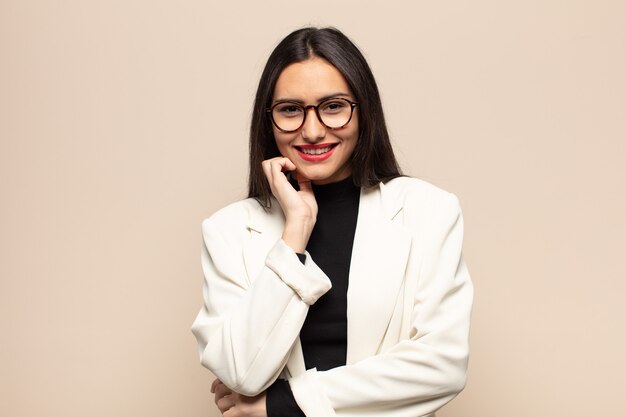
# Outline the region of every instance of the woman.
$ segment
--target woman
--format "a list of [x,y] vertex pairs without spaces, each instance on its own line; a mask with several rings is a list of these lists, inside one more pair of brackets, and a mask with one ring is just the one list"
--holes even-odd
[[249,198],[225,207],[203,222],[202,266],[205,278],[204,305],[191,328],[198,340],[201,362],[217,376],[211,388],[223,416],[433,416],[435,411],[461,391],[465,383],[472,287],[461,253],[463,226],[457,198],[421,180],[401,176],[389,141],[379,95],[371,70],[359,50],[339,30],[307,28],[290,33],[269,56],[256,96],[251,127]]

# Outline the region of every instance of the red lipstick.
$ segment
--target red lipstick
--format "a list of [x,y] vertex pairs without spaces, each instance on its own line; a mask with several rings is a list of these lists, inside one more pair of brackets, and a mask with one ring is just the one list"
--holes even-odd
[[[306,161],[311,162],[319,162],[325,160],[331,156],[338,143],[325,143],[327,144],[303,145],[299,145],[295,146],[295,148],[301,158]],[[324,150],[325,148],[329,148],[326,152],[318,153],[306,153],[302,150]]]

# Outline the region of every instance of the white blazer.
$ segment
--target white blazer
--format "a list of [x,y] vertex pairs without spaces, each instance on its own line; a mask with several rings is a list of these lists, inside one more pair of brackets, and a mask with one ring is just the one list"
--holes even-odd
[[382,416],[407,417],[430,416],[462,390],[466,380],[469,328],[473,289],[462,255],[463,221],[456,196],[418,179],[401,177],[368,189],[362,188],[350,269],[347,302],[347,364],[327,371],[305,370],[299,334],[309,307],[332,286],[329,279],[308,254],[304,265],[281,238],[285,218],[276,200],[267,214],[254,199],[245,199],[224,208],[202,222],[203,240],[201,259],[204,276],[204,304],[191,329],[198,340],[201,363],[232,389],[245,395],[257,395],[269,387],[279,376],[288,379],[296,401],[307,417],[346,416]]

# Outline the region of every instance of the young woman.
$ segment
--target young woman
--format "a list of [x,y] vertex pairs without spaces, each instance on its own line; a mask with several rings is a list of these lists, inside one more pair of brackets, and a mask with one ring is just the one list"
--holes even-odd
[[224,416],[430,416],[463,389],[466,378],[469,324],[473,290],[461,252],[463,225],[457,197],[423,181],[401,175],[391,147],[376,82],[364,58],[354,44],[336,29],[305,28],[289,34],[270,55],[259,84],[251,124],[249,198],[225,207],[203,222],[204,304],[192,327],[199,344],[201,362],[217,376],[211,388],[217,405]]

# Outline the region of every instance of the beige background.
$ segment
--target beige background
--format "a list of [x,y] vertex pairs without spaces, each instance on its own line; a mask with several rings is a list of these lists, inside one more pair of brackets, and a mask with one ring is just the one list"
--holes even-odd
[[626,339],[624,335],[626,280],[626,5],[625,1],[485,0],[438,2],[286,1],[234,2],[136,0],[96,1],[0,0],[0,415],[13,417],[144,416],[217,416],[209,390],[211,375],[199,365],[189,327],[201,303],[200,221],[218,208],[246,195],[247,132],[253,95],[264,61],[280,38],[304,24],[334,25],[345,31],[365,52],[379,83],[396,151],[404,169],[459,195],[466,221],[466,253],[476,288],[469,384],[463,394],[440,413],[444,417],[531,417],[622,415],[626,406]]

